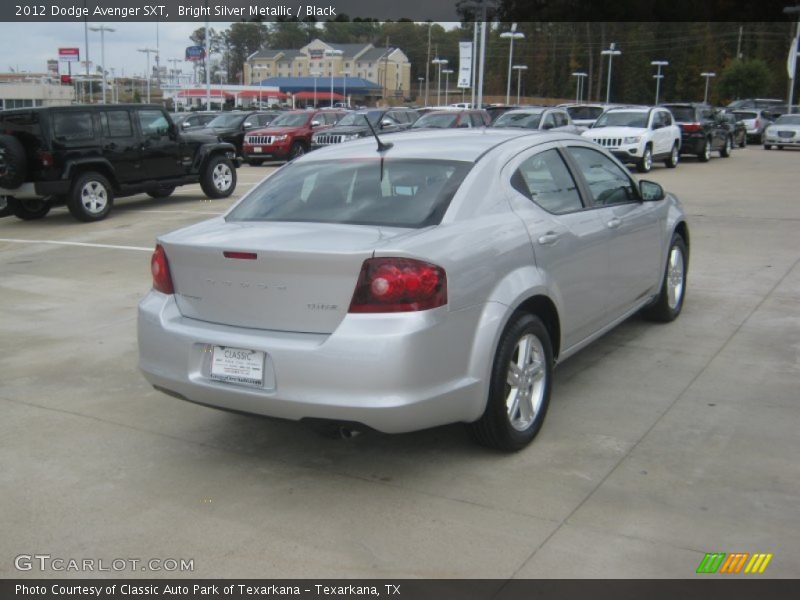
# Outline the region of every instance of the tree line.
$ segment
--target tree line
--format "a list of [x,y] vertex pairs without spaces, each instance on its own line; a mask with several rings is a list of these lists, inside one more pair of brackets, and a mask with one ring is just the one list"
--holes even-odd
[[[588,74],[584,87],[584,100],[605,100],[608,60],[600,53],[613,42],[621,54],[614,57],[612,72],[612,102],[650,103],[654,100],[655,86],[653,60],[665,60],[670,63],[663,70],[660,98],[664,101],[699,101],[703,99],[705,81],[699,73],[712,71],[717,74],[710,87],[710,101],[721,104],[738,97],[785,97],[787,89],[786,59],[793,26],[786,22],[557,22],[519,22],[517,30],[526,36],[514,43],[514,64],[527,65],[522,81],[522,95],[558,99],[575,98],[576,78],[571,74],[579,70]],[[437,23],[422,23],[403,20],[383,22],[367,19],[353,19],[341,14],[337,19],[322,22],[290,20],[234,23],[224,31],[211,28],[212,71],[224,69],[229,82],[240,82],[246,57],[263,47],[297,49],[316,38],[332,43],[370,43],[378,47],[400,47],[411,62],[411,80],[415,91],[419,77],[426,77],[426,63],[435,57],[447,59],[449,68],[458,70],[458,42],[473,40],[473,24],[467,21],[448,29]],[[509,23],[490,23],[487,35],[484,95],[505,95],[510,41],[499,36],[509,29]],[[199,28],[191,36],[192,43],[204,45],[205,29]],[[430,64],[429,75],[432,90],[436,84],[436,69]],[[511,88],[515,97],[517,81],[515,77]]]

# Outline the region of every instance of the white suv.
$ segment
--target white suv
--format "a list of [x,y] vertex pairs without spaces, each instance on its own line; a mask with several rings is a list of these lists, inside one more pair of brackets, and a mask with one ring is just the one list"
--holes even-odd
[[635,164],[638,171],[644,173],[649,172],[654,160],[664,160],[666,166],[673,169],[677,166],[680,154],[681,130],[675,123],[671,113],[667,109],[656,107],[627,107],[610,109],[601,115],[592,127],[581,135],[606,148],[622,162]]

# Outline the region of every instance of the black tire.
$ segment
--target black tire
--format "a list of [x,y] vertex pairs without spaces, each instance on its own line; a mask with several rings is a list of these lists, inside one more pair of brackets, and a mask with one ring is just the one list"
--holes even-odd
[[648,173],[652,168],[652,149],[649,144],[645,148],[642,158],[636,163],[637,171],[641,173]]
[[772,146],[770,144],[766,144],[766,142],[763,146],[764,150],[771,150]]
[[711,155],[711,145],[710,140],[706,139],[698,155],[697,154],[699,162],[707,162],[711,159],[710,153]]
[[[656,299],[642,311],[644,317],[650,320],[661,322],[669,322],[675,320],[681,312],[685,300],[688,265],[688,251],[683,237],[677,233],[673,235],[665,266],[662,287]],[[675,265],[680,262],[680,289],[677,293],[672,286],[677,282],[676,278],[677,274],[673,268],[673,252],[679,252]]]
[[0,187],[9,188],[16,188],[24,182],[27,174],[27,159],[24,147],[16,137],[9,135],[0,135]]
[[664,163],[667,168],[676,168],[679,162],[679,158],[680,154],[679,149],[679,144],[676,142],[671,150],[670,157],[665,160]]
[[9,198],[9,206],[12,213],[21,220],[37,220],[46,216],[49,212],[51,208],[49,200],[45,198],[27,199],[23,199]]
[[254,166],[255,167],[263,165],[264,161],[264,159],[248,159],[247,161],[250,166]]
[[177,186],[161,186],[161,187],[148,191],[146,194],[155,199],[161,199],[169,197],[175,190]]
[[783,150],[783,146],[781,145],[777,145],[777,149],[779,150]]
[[306,149],[304,145],[300,142],[294,142],[291,147],[289,154],[289,160],[293,160],[293,159],[303,155],[306,153]]
[[[488,398],[484,413],[480,419],[471,425],[472,434],[479,444],[504,451],[517,451],[528,445],[538,433],[544,420],[549,404],[552,385],[553,357],[551,340],[548,330],[537,316],[525,313],[521,313],[514,316],[503,332],[493,362]],[[538,344],[530,342],[538,361],[530,363],[531,370],[538,362],[539,368],[534,371],[523,371],[524,377],[516,391],[517,396],[523,384],[533,396],[527,416],[518,410],[512,411],[507,404],[515,391],[509,380],[512,372],[511,363],[528,363],[519,346],[526,338],[538,340]],[[538,409],[531,405],[539,397]]]
[[746,135],[742,135],[741,139],[738,144],[739,148],[746,148],[747,144],[747,137]]
[[73,217],[80,221],[87,222],[99,221],[106,218],[112,209],[114,200],[113,189],[108,179],[102,174],[95,172],[86,172],[78,176],[73,182],[67,202],[68,208]]
[[6,196],[0,196],[0,218],[13,214],[10,202],[10,197]]
[[730,157],[733,147],[733,140],[728,136],[725,141],[724,145],[722,147],[719,151],[720,157],[725,158]]
[[230,160],[221,155],[214,155],[206,163],[200,182],[202,190],[207,197],[214,199],[218,199],[227,197],[231,195],[235,189],[237,181],[236,169]]

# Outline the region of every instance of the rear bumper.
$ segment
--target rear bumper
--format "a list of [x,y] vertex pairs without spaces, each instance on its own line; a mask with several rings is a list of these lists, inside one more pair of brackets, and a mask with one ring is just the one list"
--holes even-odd
[[56,195],[64,195],[68,193],[70,188],[70,180],[56,180],[57,181],[34,182],[36,183],[28,182],[24,183],[20,186],[12,189],[0,187],[0,196],[11,196],[20,199],[28,199],[41,198]]
[[683,134],[681,140],[681,146],[680,148],[681,154],[699,154],[703,152],[703,149],[707,139],[705,132],[698,132],[696,133]]
[[[469,373],[480,306],[450,313],[446,308],[422,312],[385,315],[347,315],[333,334],[307,334],[238,328],[185,318],[179,312],[174,297],[152,292],[139,305],[138,331],[140,368],[149,383],[188,400],[213,407],[292,420],[308,418],[355,422],[386,433],[401,433],[454,422],[476,420],[483,412],[487,390],[482,375]],[[263,386],[257,388],[219,382],[210,378],[211,347],[216,345],[264,351],[267,356]]]

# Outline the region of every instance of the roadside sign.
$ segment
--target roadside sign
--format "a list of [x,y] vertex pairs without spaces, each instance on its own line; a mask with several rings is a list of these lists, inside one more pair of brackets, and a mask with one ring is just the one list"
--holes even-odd
[[473,46],[472,42],[459,42],[459,67],[457,88],[471,88],[472,70],[472,58]]
[[79,62],[80,58],[79,48],[59,48],[58,51],[59,61],[66,62]]
[[205,59],[205,49],[201,46],[191,46],[186,48],[185,55],[185,61],[201,61]]

